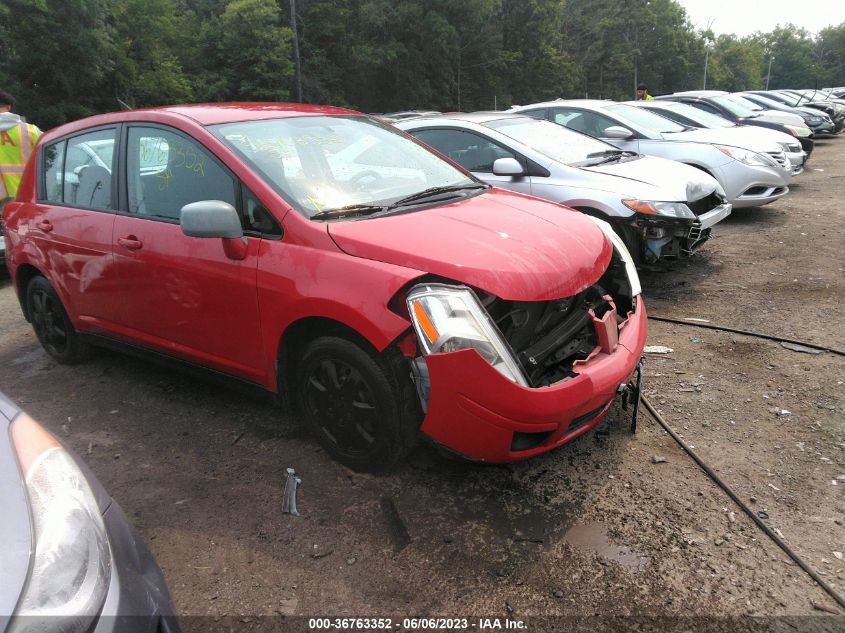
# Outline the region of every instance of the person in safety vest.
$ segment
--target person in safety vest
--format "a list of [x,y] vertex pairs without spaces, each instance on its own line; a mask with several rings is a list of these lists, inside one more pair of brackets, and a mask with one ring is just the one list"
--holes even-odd
[[649,101],[654,99],[648,92],[646,83],[639,83],[637,87],[636,96],[637,94],[637,100],[645,100]]
[[21,180],[25,166],[42,131],[36,126],[28,123],[18,115],[12,112],[15,105],[15,98],[0,88],[0,211],[8,199],[14,198]]

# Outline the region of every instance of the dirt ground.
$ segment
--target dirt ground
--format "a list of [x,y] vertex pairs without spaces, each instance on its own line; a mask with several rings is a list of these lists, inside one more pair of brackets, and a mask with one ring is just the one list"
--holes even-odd
[[[644,411],[636,436],[629,433],[626,413],[616,406],[596,431],[546,456],[495,468],[448,461],[424,445],[394,475],[377,477],[356,474],[330,460],[296,423],[270,405],[168,369],[105,351],[77,368],[55,365],[39,347],[6,279],[0,282],[0,388],[81,455],[128,514],[159,560],[180,614],[248,621],[258,615],[355,616],[471,616],[526,618],[536,631],[576,620],[548,620],[541,616],[704,616],[704,621],[749,615],[789,625],[782,630],[845,630],[845,622],[814,605],[838,611],[837,604],[755,526]],[[845,357],[794,352],[773,342],[686,326],[651,322],[649,344],[673,347],[673,353],[646,357],[646,394],[674,429],[841,594],[845,586]],[[686,317],[845,348],[841,306],[845,298],[845,138],[819,142],[805,174],[797,178],[790,196],[764,208],[739,210],[715,229],[716,238],[689,260],[642,276],[650,315]],[[408,531],[411,544],[397,552],[381,506],[384,497],[391,499]],[[286,466],[300,473],[299,518],[280,512]],[[205,631],[212,619],[185,618],[185,629]],[[618,619],[604,630],[632,622]]]

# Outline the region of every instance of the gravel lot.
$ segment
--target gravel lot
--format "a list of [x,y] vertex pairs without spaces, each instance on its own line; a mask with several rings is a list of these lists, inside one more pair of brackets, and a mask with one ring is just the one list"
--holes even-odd
[[[129,515],[158,558],[181,614],[246,619],[259,615],[457,616],[528,617],[545,615],[664,616],[801,616],[787,630],[845,630],[845,621],[818,609],[837,604],[775,546],[643,411],[638,434],[629,434],[626,413],[616,407],[596,431],[544,457],[497,468],[447,461],[423,445],[395,475],[381,477],[358,475],[331,461],[295,422],[271,405],[169,369],[105,351],[81,367],[56,366],[39,347],[7,280],[0,281],[0,388],[82,456]],[[652,321],[649,344],[673,347],[672,354],[647,356],[646,394],[668,421],[770,525],[841,594],[845,588],[845,362],[841,355],[797,353],[771,341]],[[739,210],[715,229],[716,238],[691,260],[642,276],[651,315],[690,317],[845,349],[842,305],[845,300],[845,139],[819,141],[808,169],[785,199],[761,209]],[[281,513],[284,472],[291,465],[302,476],[298,518]],[[382,511],[383,497],[391,498],[409,532],[410,545],[397,552]],[[185,629],[202,631],[210,620],[187,619]]]

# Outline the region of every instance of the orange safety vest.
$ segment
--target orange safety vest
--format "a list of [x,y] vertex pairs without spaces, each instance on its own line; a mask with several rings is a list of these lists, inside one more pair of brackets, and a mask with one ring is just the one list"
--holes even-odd
[[11,128],[0,130],[0,200],[15,197],[27,162],[41,133],[38,127],[22,120]]

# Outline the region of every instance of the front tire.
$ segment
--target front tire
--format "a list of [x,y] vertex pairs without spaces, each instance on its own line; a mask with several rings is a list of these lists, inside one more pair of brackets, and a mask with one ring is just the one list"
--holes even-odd
[[347,339],[327,336],[314,339],[305,350],[296,371],[295,390],[300,412],[322,446],[333,458],[355,470],[375,473],[389,471],[408,453],[415,440],[420,421],[419,404],[403,358],[395,350],[380,354],[366,350]]
[[90,353],[90,347],[73,327],[58,295],[47,279],[42,276],[36,276],[28,283],[26,295],[27,312],[38,340],[47,353],[60,364],[75,364],[87,358]]

